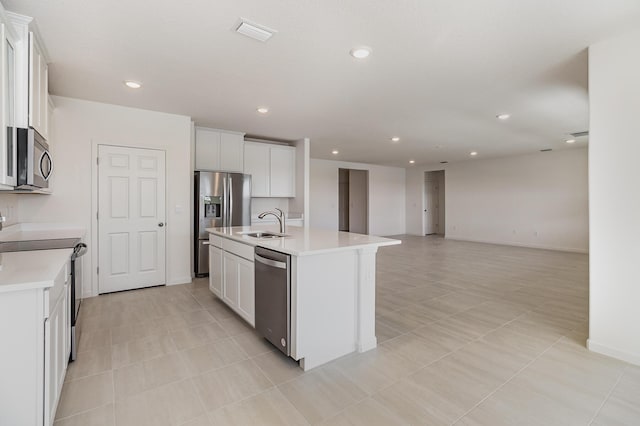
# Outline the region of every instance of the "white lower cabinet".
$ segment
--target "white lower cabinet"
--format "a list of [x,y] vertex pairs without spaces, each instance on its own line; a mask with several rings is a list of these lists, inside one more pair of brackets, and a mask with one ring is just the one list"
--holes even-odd
[[222,298],[223,279],[223,253],[221,248],[210,245],[209,250],[209,288],[214,294],[220,298]]
[[253,326],[255,326],[255,296],[254,267],[254,262],[241,258],[237,258],[237,265],[238,289],[238,313]]
[[69,357],[67,338],[67,328],[69,328],[70,312],[68,305],[67,284],[57,301],[50,301],[55,304],[45,322],[45,363],[44,367],[45,389],[45,425],[49,425],[53,423],[56,410],[63,384]]
[[55,278],[53,287],[0,292],[0,334],[3,338],[0,354],[0,425],[28,425],[49,426],[53,424],[63,385],[70,354],[70,291],[69,266],[67,260]]
[[[253,260],[248,259],[248,253],[253,253],[252,247],[236,243],[228,247],[216,247],[211,239],[210,248],[210,271],[209,284],[210,290],[251,325],[255,326],[254,266]],[[227,240],[222,240],[222,245]]]
[[231,307],[237,310],[238,306],[238,296],[239,290],[238,283],[239,279],[238,275],[238,257],[228,252],[224,252],[223,255],[223,300]]

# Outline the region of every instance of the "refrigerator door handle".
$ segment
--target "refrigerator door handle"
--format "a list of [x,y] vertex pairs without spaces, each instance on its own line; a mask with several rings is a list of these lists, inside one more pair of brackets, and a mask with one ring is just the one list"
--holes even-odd
[[228,214],[227,214],[229,206],[228,205],[228,192],[227,179],[225,176],[223,179],[223,194],[222,213],[223,223],[223,227],[227,227],[228,225]]
[[233,177],[229,176],[229,213],[228,217],[229,221],[228,227],[233,225],[233,188],[232,178]]

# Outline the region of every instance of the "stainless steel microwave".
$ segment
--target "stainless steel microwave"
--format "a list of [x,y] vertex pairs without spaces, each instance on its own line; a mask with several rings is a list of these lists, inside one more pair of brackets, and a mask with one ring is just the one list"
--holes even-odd
[[49,184],[48,182],[53,170],[53,164],[48,144],[33,128],[17,128],[17,189],[37,189],[48,188]]

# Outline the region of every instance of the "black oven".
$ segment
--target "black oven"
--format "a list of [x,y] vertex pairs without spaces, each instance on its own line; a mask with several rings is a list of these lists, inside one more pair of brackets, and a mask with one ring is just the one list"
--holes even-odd
[[71,295],[70,299],[71,311],[71,351],[70,360],[75,361],[77,354],[77,348],[78,344],[76,327],[82,295],[82,280],[83,274],[82,261],[82,257],[87,251],[87,246],[83,243],[78,243],[74,248],[74,250],[71,256]]
[[17,128],[17,189],[39,189],[48,188],[49,184],[48,182],[53,170],[53,164],[48,144],[33,128]]

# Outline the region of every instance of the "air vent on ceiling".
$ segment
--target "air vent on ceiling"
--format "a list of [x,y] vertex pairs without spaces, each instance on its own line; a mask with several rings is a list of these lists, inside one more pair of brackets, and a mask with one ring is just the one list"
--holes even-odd
[[578,137],[587,136],[589,135],[589,131],[580,131],[582,132],[577,132],[571,133],[569,134],[573,137]]
[[265,42],[271,38],[277,31],[269,28],[249,21],[241,18],[240,24],[237,26],[236,31],[238,33],[259,41]]
[[550,148],[546,148],[548,149],[541,149],[540,152],[549,152],[553,150]]

